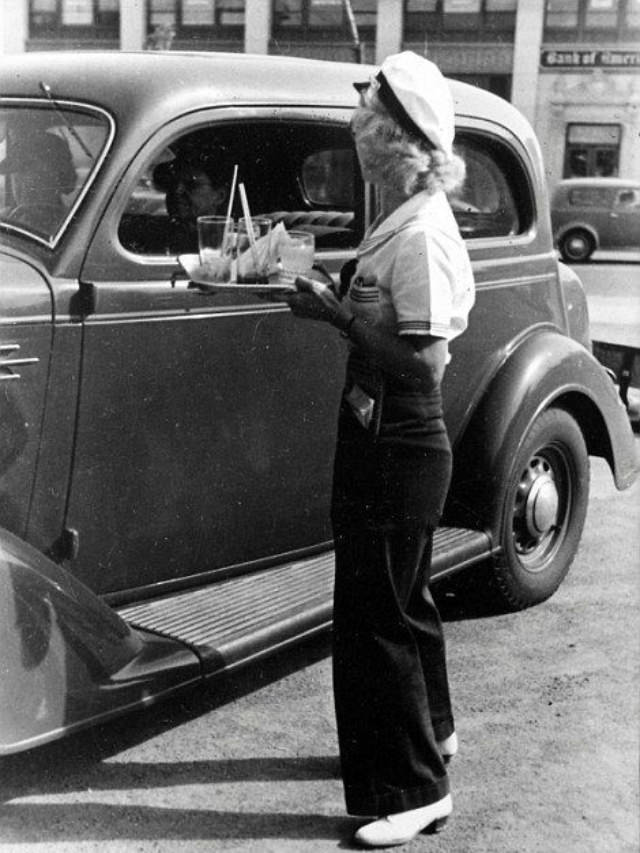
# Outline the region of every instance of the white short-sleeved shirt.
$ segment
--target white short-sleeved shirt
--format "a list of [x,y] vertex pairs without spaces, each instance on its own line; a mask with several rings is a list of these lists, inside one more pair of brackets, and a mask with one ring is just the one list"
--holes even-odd
[[358,265],[350,284],[348,295],[353,313],[375,324],[388,328],[398,335],[429,335],[450,341],[465,330],[469,311],[474,304],[475,290],[472,270],[467,250],[445,194],[441,192],[431,195],[421,192],[404,203],[383,220],[374,222],[366,234],[358,250]]

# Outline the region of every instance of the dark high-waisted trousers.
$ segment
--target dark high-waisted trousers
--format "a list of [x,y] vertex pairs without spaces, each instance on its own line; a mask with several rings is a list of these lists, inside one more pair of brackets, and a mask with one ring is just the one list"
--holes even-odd
[[436,744],[454,731],[449,694],[442,623],[428,588],[433,532],[440,518],[451,475],[451,452],[442,417],[440,391],[429,397],[413,392],[386,394],[378,437],[360,425],[344,400],[340,413],[335,463],[332,514],[336,555],[333,667],[336,715],[347,812],[356,815],[378,816],[424,806],[443,798],[449,791],[448,777]]

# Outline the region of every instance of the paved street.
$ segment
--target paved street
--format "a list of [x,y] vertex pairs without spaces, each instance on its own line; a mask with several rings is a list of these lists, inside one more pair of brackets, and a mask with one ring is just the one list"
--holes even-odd
[[[587,296],[592,340],[601,344],[627,347],[640,351],[640,252],[624,252],[612,253],[596,252],[591,262],[573,266],[574,270],[581,280]],[[640,425],[640,354],[632,361],[631,386],[628,391],[629,414],[636,430]],[[609,349],[604,363],[618,371],[620,365],[618,351]]]
[[[638,517],[640,482],[627,492],[616,493],[605,465],[594,460],[590,509],[582,545],[570,575],[551,601],[519,614],[499,614],[483,603],[479,588],[460,586],[440,591],[449,647],[451,679],[462,752],[451,767],[456,813],[441,836],[422,836],[404,849],[438,853],[638,853],[638,623],[640,544]],[[5,759],[0,765],[0,849],[5,853],[112,851],[242,851],[279,853],[346,849],[356,822],[344,815],[337,769],[328,641],[323,639],[248,670],[233,679],[34,752]]]
[[595,253],[593,262],[573,266],[574,270],[581,280],[587,295],[593,340],[623,344],[640,348],[640,255],[631,254]]

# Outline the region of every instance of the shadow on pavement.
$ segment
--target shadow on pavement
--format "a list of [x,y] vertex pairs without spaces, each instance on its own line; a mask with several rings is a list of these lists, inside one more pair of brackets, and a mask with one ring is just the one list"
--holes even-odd
[[[75,791],[166,787],[177,784],[205,784],[210,782],[306,780],[338,777],[337,757],[310,756],[291,758],[258,757],[249,759],[141,764],[129,761],[120,764],[110,758],[241,698],[331,656],[331,632],[326,632],[228,676],[223,676],[200,687],[190,689],[171,699],[30,751],[0,758],[0,826],[10,828],[12,823],[23,832],[30,821],[25,814],[25,809],[34,808],[34,821],[49,821],[43,815],[51,813],[51,841],[61,840],[54,827],[70,806],[58,806],[50,805],[6,804],[12,799],[33,795]],[[444,622],[488,617],[501,613],[482,566],[434,584],[434,595]],[[213,824],[225,826],[229,815],[216,815],[204,838],[227,837],[224,830],[216,830]],[[91,809],[119,814],[117,807],[92,805],[88,807],[87,818]],[[112,817],[96,817],[96,824],[109,825]],[[292,819],[291,837],[295,837],[297,818]],[[335,826],[333,822],[329,837],[335,837]],[[307,837],[315,837],[313,828]],[[8,837],[3,830],[2,843]],[[158,818],[162,823],[162,809]]]
[[481,564],[434,583],[432,592],[443,622],[450,622],[487,618],[511,612],[503,603],[492,576],[490,564]]
[[213,809],[181,809],[132,805],[87,803],[67,804],[37,804],[22,803],[8,806],[0,806],[0,821],[3,844],[53,843],[68,844],[83,842],[109,842],[116,844],[123,841],[132,846],[137,842],[160,840],[165,844],[172,841],[212,841],[229,839],[238,842],[244,839],[265,841],[269,839],[332,840],[349,838],[353,834],[354,820],[348,817],[333,817],[320,814],[306,813],[223,811]]
[[[222,676],[199,687],[188,689],[172,698],[27,752],[0,757],[0,804],[14,798],[33,794],[103,787],[102,780],[111,777],[116,765],[106,762],[111,757],[239,699],[306,667],[330,656],[330,633],[325,633],[228,676]],[[202,773],[202,781],[229,770],[234,765],[242,778],[265,778],[265,774],[305,772],[286,768],[286,760],[258,759],[252,770],[250,761],[213,762],[218,768],[207,766],[196,771]],[[136,787],[135,765],[129,763],[122,771],[119,781],[110,778],[114,786]],[[158,784],[172,784],[181,764],[170,763],[157,776]],[[153,786],[156,773],[153,768],[165,766],[161,764],[137,768],[144,779],[144,786]],[[301,759],[312,778],[317,778],[322,761],[318,757]],[[338,770],[334,760],[334,774]],[[0,847],[5,838],[1,835]],[[151,782],[146,776],[151,772]]]

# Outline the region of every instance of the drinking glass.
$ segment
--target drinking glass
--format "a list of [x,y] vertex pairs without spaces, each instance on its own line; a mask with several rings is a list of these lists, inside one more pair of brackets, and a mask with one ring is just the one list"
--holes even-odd
[[287,239],[283,239],[280,249],[280,257],[285,275],[300,275],[309,274],[313,266],[315,251],[315,239],[312,233],[296,230],[287,232]]
[[[267,283],[269,279],[270,238],[272,223],[271,219],[264,217],[252,217],[250,227],[245,218],[240,219],[238,223],[236,244],[237,248],[237,283]],[[253,233],[253,241],[250,240],[250,233]]]
[[197,222],[200,264],[206,277],[213,282],[229,282],[231,277],[231,265],[235,233],[233,219],[222,216],[199,216]]

